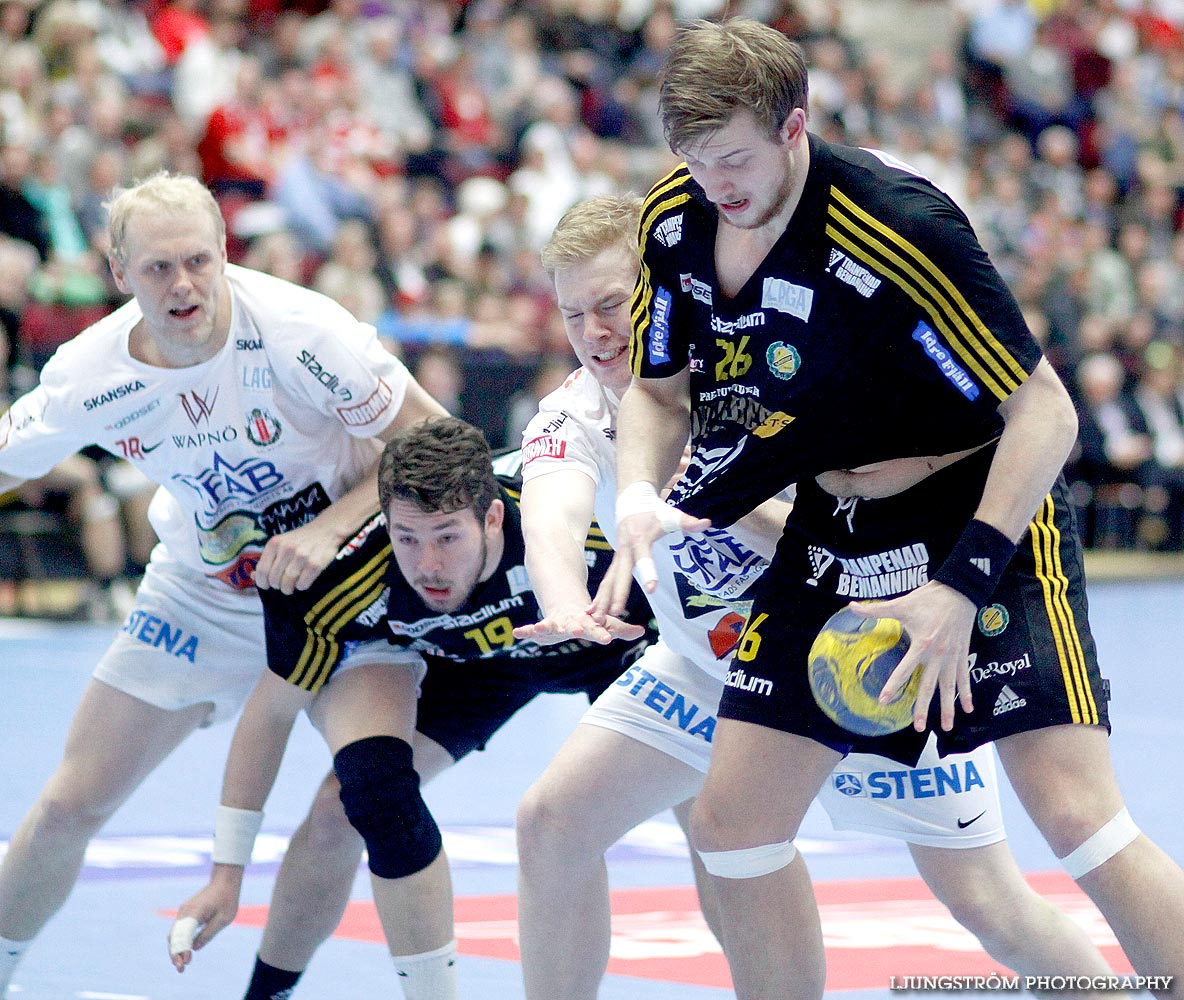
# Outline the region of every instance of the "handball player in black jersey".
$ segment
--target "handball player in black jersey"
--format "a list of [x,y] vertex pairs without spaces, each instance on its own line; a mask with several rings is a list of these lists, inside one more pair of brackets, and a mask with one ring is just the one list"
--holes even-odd
[[[633,301],[632,384],[622,401],[618,429],[618,565],[595,603],[601,613],[621,607],[631,566],[652,574],[651,541],[707,519],[726,526],[794,481],[799,491],[774,561],[763,578],[724,692],[709,773],[692,815],[692,837],[721,897],[725,947],[740,999],[819,998],[826,982],[822,938],[808,874],[791,841],[811,799],[842,754],[857,748],[910,760],[931,728],[945,751],[992,741],[1023,804],[1063,865],[1104,914],[1139,974],[1184,975],[1184,872],[1140,831],[1124,805],[1109,754],[1108,685],[1099,672],[1087,618],[1080,545],[1061,470],[1077,434],[1074,408],[960,209],[939,188],[887,153],[837,146],[807,132],[807,73],[801,50],[779,32],[749,20],[686,25],[672,46],[660,89],[660,109],[668,144],[686,160],[648,193],[639,232],[642,266]],[[881,695],[886,701],[920,670],[913,729],[864,742],[832,723],[813,702],[806,681],[806,652],[826,617],[857,597],[859,614],[900,619],[912,645]],[[693,450],[690,466],[665,503],[656,494],[673,470],[689,433]]]
[[[520,458],[516,451],[493,460],[481,432],[453,417],[421,423],[392,440],[383,451],[378,477],[383,513],[368,520],[309,589],[292,594],[263,591],[269,671],[251,696],[232,742],[222,794],[222,807],[261,811],[296,716],[305,709],[334,754],[334,773],[324,782],[314,807],[318,835],[302,837],[287,886],[283,870],[275,892],[286,900],[285,921],[296,921],[302,911],[324,932],[287,967],[257,962],[254,983],[263,997],[292,988],[316,946],[341,919],[364,841],[376,904],[407,1000],[452,1000],[456,995],[451,886],[439,831],[419,793],[419,784],[483,745],[519,709],[541,692],[581,693],[592,701],[622,673],[654,637],[645,600],[637,591],[618,625],[626,640],[607,647],[578,639],[549,647],[513,637],[513,628],[538,621],[538,610],[524,566],[524,544],[519,510]],[[242,876],[242,865],[215,864],[210,884],[178,910],[203,928],[195,943],[201,948],[235,916]],[[350,867],[334,842],[326,872],[315,876],[317,839],[349,836],[345,817],[356,831]],[[585,544],[590,579],[602,580],[612,555],[602,533],[594,528]]]

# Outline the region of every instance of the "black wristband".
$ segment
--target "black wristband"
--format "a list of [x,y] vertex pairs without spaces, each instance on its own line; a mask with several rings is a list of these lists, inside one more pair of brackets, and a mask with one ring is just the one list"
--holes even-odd
[[986,605],[993,594],[1005,569],[1018,546],[996,528],[980,520],[971,519],[951,553],[931,578],[956,590],[972,601],[976,608]]

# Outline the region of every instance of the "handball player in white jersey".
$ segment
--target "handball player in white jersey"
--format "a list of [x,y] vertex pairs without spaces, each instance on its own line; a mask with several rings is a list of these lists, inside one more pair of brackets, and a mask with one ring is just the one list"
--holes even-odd
[[196,179],[161,173],[117,194],[110,206],[110,265],[116,285],[133,299],[61,347],[44,368],[40,383],[0,418],[0,491],[43,474],[66,456],[92,444],[130,462],[161,486],[149,510],[160,544],[155,548],[131,614],[101,660],[74,716],[61,764],[16,832],[0,869],[0,997],[26,945],[65,901],[77,878],[88,841],[148,774],[195,728],[233,717],[265,668],[262,612],[255,588],[304,589],[378,504],[374,469],[383,442],[401,428],[444,411],[378,343],[375,332],[325,296],[227,262],[224,223],[214,198]]
[[[657,586],[649,596],[662,639],[597,700],[520,805],[518,816],[520,938],[527,996],[532,1000],[594,1000],[610,954],[609,896],[604,851],[632,827],[671,806],[684,824],[690,800],[698,793],[708,766],[716,708],[746,613],[745,590],[767,565],[789,506],[773,499],[726,532],[681,514],[684,533],[670,534],[653,546]],[[582,542],[594,513],[610,542],[615,542],[616,420],[620,397],[629,385],[630,302],[639,267],[636,237],[641,201],[632,197],[604,197],[582,203],[566,213],[542,253],[570,341],[583,366],[545,400],[523,436],[524,482],[522,505],[528,568],[544,619],[514,634],[544,642],[579,636],[604,642],[633,635],[634,625],[591,617]],[[1108,975],[1109,967],[1081,929],[1028,887],[1006,846],[992,747],[940,759],[932,742],[914,769],[873,755],[852,754],[841,762],[819,795],[836,827],[903,838],[928,886],[995,959],[1021,973]],[[893,463],[882,475],[908,478],[930,467],[922,460]],[[705,918],[716,929],[710,883],[696,872]]]

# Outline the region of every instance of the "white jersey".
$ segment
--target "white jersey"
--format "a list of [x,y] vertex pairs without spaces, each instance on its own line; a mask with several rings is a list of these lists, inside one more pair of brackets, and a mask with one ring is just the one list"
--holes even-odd
[[143,315],[134,299],[63,345],[43,369],[40,385],[17,401],[0,420],[0,471],[25,478],[39,477],[65,457],[92,443],[130,462],[163,487],[153,501],[149,516],[159,537],[175,559],[236,589],[249,588],[255,562],[269,536],[301,526],[355,484],[376,459],[382,447],[373,437],[387,427],[402,404],[409,377],[405,366],[378,343],[375,330],[323,295],[255,271],[228,264],[226,274],[231,300],[231,324],[226,344],[215,357],[197,365],[173,370],[144,364],[129,355],[129,334]]
[[[660,583],[654,594],[647,595],[664,642],[675,652],[722,681],[750,607],[744,594],[769,563],[723,529],[713,528],[704,533],[668,535],[652,547]],[[523,482],[560,469],[576,469],[588,475],[596,485],[595,516],[611,546],[616,544],[616,423],[620,400],[581,367],[571,374],[561,387],[542,399],[539,411],[523,432]]]

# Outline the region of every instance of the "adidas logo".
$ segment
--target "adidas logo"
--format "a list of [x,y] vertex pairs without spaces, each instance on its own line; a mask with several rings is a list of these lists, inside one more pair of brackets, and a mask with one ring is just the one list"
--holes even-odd
[[1008,685],[1004,685],[999,694],[993,709],[993,715],[998,716],[1026,706],[1026,699],[1018,696]]
[[984,575],[991,576],[991,566],[990,559],[985,557],[976,557],[968,560],[973,566],[981,571]]

